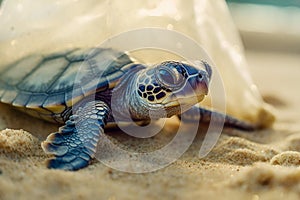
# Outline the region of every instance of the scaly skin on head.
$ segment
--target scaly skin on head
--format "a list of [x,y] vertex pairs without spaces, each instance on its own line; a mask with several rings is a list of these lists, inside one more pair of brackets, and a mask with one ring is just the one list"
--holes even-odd
[[[114,102],[114,107],[118,115],[128,119],[130,114],[131,119],[139,120],[158,119],[158,118],[169,117],[182,113],[204,99],[208,92],[208,87],[212,72],[210,66],[206,63],[202,62],[204,69],[199,69],[191,65],[185,64],[181,62],[167,61],[150,67],[145,67],[141,66],[134,70],[129,72],[120,82],[113,91],[114,95],[118,99],[112,98],[112,102]],[[130,113],[123,113],[128,110]]]

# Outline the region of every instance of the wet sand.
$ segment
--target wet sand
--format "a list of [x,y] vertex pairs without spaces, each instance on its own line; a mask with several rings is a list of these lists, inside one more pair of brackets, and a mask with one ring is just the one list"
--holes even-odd
[[[253,79],[266,101],[275,107],[277,120],[272,128],[248,133],[230,129],[225,129],[214,149],[205,158],[201,159],[197,156],[203,139],[203,130],[200,129],[192,145],[177,161],[165,168],[154,172],[142,174],[136,174],[120,172],[110,168],[95,160],[88,168],[75,172],[68,172],[57,170],[50,170],[45,167],[45,160],[48,156],[44,154],[40,146],[40,142],[45,139],[48,133],[56,130],[58,126],[32,118],[5,105],[0,105],[0,175],[0,199],[139,199],[283,199],[298,199],[300,195],[300,104],[300,95],[298,91],[300,68],[300,59],[295,55],[275,54],[247,51],[246,53]],[[136,149],[144,145],[146,149],[157,148],[150,145],[159,145],[161,141],[166,141],[173,135],[169,133],[169,127],[166,132],[147,140],[142,143],[134,140],[130,141],[126,135],[118,132],[109,133],[110,136],[127,143],[122,148]]]

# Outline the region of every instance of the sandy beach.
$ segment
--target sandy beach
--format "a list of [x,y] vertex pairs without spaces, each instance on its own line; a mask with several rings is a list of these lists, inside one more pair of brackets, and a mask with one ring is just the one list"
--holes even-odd
[[[244,132],[228,128],[224,129],[217,143],[205,158],[199,158],[199,150],[204,140],[207,125],[201,126],[192,144],[180,158],[168,166],[153,172],[138,174],[119,171],[95,160],[87,168],[74,172],[47,169],[44,161],[50,157],[43,152],[41,144],[49,134],[57,130],[59,126],[33,118],[6,105],[0,103],[0,200],[21,199],[105,199],[109,200],[124,199],[241,199],[249,200],[270,199],[300,199],[300,101],[299,86],[300,62],[299,51],[290,51],[289,47],[284,50],[289,52],[258,50],[266,44],[251,36],[249,44],[257,45],[256,49],[246,48],[245,61],[243,47],[236,28],[232,21],[225,1],[196,1],[186,2],[180,1],[170,4],[166,1],[134,1],[129,2],[116,1],[112,4],[106,1],[82,1],[76,5],[73,1],[38,3],[34,4],[25,0],[17,5],[12,0],[1,4],[1,14],[1,66],[25,56],[37,53],[57,52],[68,47],[94,46],[114,35],[144,27],[160,27],[169,34],[159,42],[171,41],[172,52],[177,49],[185,49],[184,53],[195,53],[197,60],[199,51],[186,47],[186,42],[173,43],[180,37],[171,31],[177,31],[200,43],[220,70],[226,89],[226,105],[230,113],[261,125],[268,125],[270,121],[261,119],[266,118],[272,119],[272,115],[266,111],[258,91],[266,102],[273,107],[276,120],[272,127],[251,132]],[[107,129],[105,134],[126,151],[138,151],[145,152],[159,149],[175,137],[180,120],[171,119],[160,133],[148,139],[135,139],[118,130]],[[152,45],[156,38],[151,42],[152,30],[142,29],[142,37],[125,38],[122,42],[109,47],[128,47],[137,41],[144,42],[144,38],[151,38],[148,42]],[[276,37],[268,42],[282,47],[286,41],[283,35],[281,44]],[[111,159],[121,159],[116,154]],[[295,42],[286,37],[291,44]],[[249,25],[242,20],[242,25]],[[250,76],[246,70],[248,65]]]
[[[272,129],[266,129],[248,133],[230,129],[225,129],[214,149],[204,159],[199,159],[198,154],[203,138],[202,128],[200,129],[195,140],[186,153],[171,165],[158,171],[142,174],[136,174],[120,172],[110,168],[95,160],[88,168],[74,172],[69,172],[57,170],[50,170],[45,167],[45,160],[48,156],[44,154],[39,143],[44,140],[49,133],[55,131],[58,126],[32,118],[5,105],[0,105],[0,175],[0,199],[138,199],[256,199],[298,199],[300,195],[300,112],[298,87],[300,83],[299,77],[300,71],[299,65],[300,61],[298,55],[287,54],[247,51],[246,57],[250,67],[251,74],[265,100],[276,108],[276,115],[277,119]],[[128,148],[139,148],[140,142],[127,140],[127,135],[117,132],[107,134],[122,141],[126,141]],[[173,135],[167,134],[161,134],[145,141],[145,148],[153,148],[152,144],[156,144]]]

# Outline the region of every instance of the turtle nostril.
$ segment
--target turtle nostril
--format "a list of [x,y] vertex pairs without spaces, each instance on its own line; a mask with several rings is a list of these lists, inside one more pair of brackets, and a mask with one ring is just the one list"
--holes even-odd
[[200,79],[204,78],[203,77],[203,76],[200,72],[198,75],[199,80]]

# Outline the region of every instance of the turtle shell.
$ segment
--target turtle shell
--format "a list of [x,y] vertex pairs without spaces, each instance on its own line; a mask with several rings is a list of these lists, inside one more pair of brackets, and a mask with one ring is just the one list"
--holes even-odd
[[73,104],[79,101],[83,98],[96,92],[101,92],[113,87],[118,80],[125,72],[124,67],[132,62],[129,56],[123,52],[111,49],[92,48],[86,49],[75,49],[63,52],[47,55],[31,55],[5,67],[1,68],[0,75],[0,101],[15,106],[29,114],[48,120],[56,115],[60,116],[60,114]]

